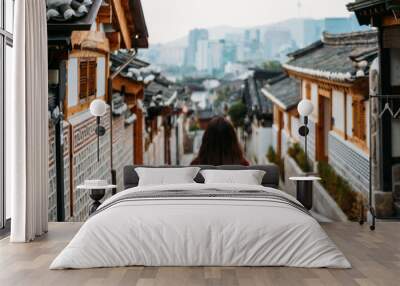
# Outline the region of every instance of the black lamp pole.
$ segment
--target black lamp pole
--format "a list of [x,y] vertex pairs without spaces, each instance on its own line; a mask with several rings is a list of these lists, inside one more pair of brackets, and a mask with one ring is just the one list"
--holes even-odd
[[101,126],[100,123],[100,116],[97,116],[96,119],[97,126],[95,132],[97,136],[97,155],[98,163],[100,160],[100,137],[104,135],[106,131],[104,126]]
[[304,146],[305,158],[307,163],[305,167],[306,167],[306,170],[304,171],[308,172],[310,171],[308,167],[308,150],[307,137],[309,133],[308,122],[308,116],[304,116],[304,125],[299,128],[299,134],[303,137],[305,138]]

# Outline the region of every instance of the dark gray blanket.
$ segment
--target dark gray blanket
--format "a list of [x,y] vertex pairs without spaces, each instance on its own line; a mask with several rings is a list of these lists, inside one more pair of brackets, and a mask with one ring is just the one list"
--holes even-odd
[[206,199],[204,200],[229,198],[231,200],[240,200],[244,199],[248,200],[255,199],[258,201],[262,200],[287,205],[292,207],[306,214],[311,215],[304,206],[297,202],[289,199],[283,195],[279,195],[268,191],[252,190],[234,191],[220,190],[213,188],[212,189],[196,190],[191,191],[185,190],[176,190],[172,191],[168,190],[162,191],[146,191],[130,192],[121,196],[117,199],[101,206],[97,211],[92,214],[92,216],[104,211],[111,207],[127,201],[145,201],[157,199],[158,200],[162,199],[169,200],[177,200]]

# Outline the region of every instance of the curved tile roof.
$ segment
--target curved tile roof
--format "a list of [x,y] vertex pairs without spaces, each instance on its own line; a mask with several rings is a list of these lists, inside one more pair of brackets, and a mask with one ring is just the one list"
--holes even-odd
[[367,65],[362,68],[365,76],[369,71],[369,66],[378,53],[378,40],[376,31],[368,31],[366,32],[360,32],[344,34],[332,34],[324,33],[322,40],[314,43],[309,46],[288,55],[291,59],[284,65],[286,69],[319,77],[327,78],[332,80],[345,81],[351,81],[355,79],[357,72],[360,68],[356,65],[362,61],[367,61]]
[[270,80],[268,84],[264,86],[262,90],[263,94],[275,104],[281,108],[285,110],[289,110],[296,106],[301,99],[301,81],[295,78],[290,77],[287,75],[283,75],[271,80]]

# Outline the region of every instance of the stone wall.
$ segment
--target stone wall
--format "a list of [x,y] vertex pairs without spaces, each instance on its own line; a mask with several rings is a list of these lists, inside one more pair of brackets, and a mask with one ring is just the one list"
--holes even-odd
[[[48,217],[49,221],[57,221],[57,181],[56,177],[55,138],[55,126],[49,121],[49,186],[49,192],[48,196],[49,200],[48,207]],[[70,175],[69,177],[70,169],[70,151],[70,139],[69,126],[68,122],[64,121],[64,187],[64,193],[65,215],[65,219],[66,221],[70,220]]]
[[366,197],[368,196],[369,186],[369,160],[368,155],[363,153],[362,151],[355,147],[349,142],[345,141],[333,132],[330,132],[329,137],[329,163],[335,170],[338,174],[346,179],[355,191],[361,192]]
[[[71,160],[72,164],[71,179],[72,183],[71,190],[73,205],[73,221],[83,221],[87,219],[89,214],[89,209],[92,202],[90,198],[87,190],[78,190],[77,186],[84,183],[85,179],[106,179],[110,184],[111,180],[110,144],[111,140],[110,135],[110,116],[108,111],[105,116],[101,118],[101,124],[106,128],[106,132],[104,136],[100,137],[100,161],[97,160],[97,137],[95,133],[96,124],[96,120],[88,110],[71,117],[69,120],[71,127]],[[111,190],[106,193],[106,198],[111,195]]]

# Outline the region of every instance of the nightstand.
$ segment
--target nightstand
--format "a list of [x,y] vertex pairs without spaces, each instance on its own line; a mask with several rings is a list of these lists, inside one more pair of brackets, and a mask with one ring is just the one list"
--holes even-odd
[[82,185],[78,185],[77,189],[87,190],[89,191],[89,195],[93,202],[89,211],[89,215],[90,215],[96,211],[97,209],[101,204],[100,200],[105,196],[106,189],[107,190],[116,188],[116,185],[112,185],[108,184],[106,180],[85,180],[85,183]]
[[306,209],[311,210],[313,203],[313,182],[321,180],[321,178],[320,177],[312,176],[304,176],[300,177],[290,177],[289,180],[297,182],[296,183],[296,197],[299,202],[301,202]]

